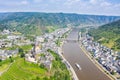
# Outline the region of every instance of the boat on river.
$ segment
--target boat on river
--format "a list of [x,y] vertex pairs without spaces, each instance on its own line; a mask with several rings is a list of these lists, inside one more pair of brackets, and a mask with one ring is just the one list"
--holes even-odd
[[75,63],[75,65],[80,71],[81,69],[81,68],[79,64],[77,63]]

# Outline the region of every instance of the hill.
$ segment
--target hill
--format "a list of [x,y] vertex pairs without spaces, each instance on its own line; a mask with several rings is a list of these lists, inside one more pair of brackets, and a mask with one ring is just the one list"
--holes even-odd
[[[50,54],[52,54],[55,59],[55,60],[52,61],[52,66],[50,70],[45,67],[45,66],[30,62],[26,61],[25,58],[21,58],[20,56],[16,57],[12,57],[0,62],[0,76],[0,80],[72,80],[70,73],[67,68],[65,64],[63,63],[61,58],[60,58],[58,54],[57,54],[53,51],[49,49],[48,52],[50,52]],[[24,46],[25,47],[21,47],[25,50],[28,50],[28,48]],[[2,72],[4,73],[1,74],[1,72]]]
[[12,30],[16,30],[22,33],[27,34],[34,34],[38,35],[45,32],[50,32],[57,28],[62,27],[67,27],[69,25],[75,26],[82,25],[99,25],[104,24],[115,21],[119,19],[120,19],[120,17],[116,16],[105,16],[89,15],[76,14],[60,13],[47,13],[31,12],[16,12],[12,13],[0,13],[0,30],[3,30],[5,28]]
[[93,29],[89,31],[89,34],[93,36],[95,40],[96,41],[97,41],[108,47],[114,49],[112,50],[116,50],[120,51],[120,20],[113,22],[99,27],[98,29]]

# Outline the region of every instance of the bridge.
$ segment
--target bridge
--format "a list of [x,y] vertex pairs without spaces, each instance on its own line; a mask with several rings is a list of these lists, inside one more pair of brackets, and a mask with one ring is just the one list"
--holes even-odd
[[70,40],[66,39],[65,41],[67,42],[74,43],[78,42],[78,40]]
[[69,37],[63,41],[75,43],[80,41],[81,35],[82,34],[78,32],[76,39],[69,38]]

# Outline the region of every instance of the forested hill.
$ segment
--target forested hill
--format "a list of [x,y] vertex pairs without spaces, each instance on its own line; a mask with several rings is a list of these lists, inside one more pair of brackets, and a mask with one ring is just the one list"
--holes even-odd
[[93,36],[96,41],[98,41],[104,45],[106,45],[108,47],[112,48],[114,50],[119,50],[120,52],[120,20],[113,22],[99,27],[98,29],[94,29],[89,31],[89,34]]
[[0,28],[1,30],[5,28],[13,30],[16,30],[22,33],[27,34],[33,34],[31,33],[37,34],[41,34],[43,32],[50,32],[54,30],[55,28],[62,27],[67,27],[68,23],[70,25],[78,26],[79,25],[99,25],[104,24],[115,21],[119,19],[120,19],[120,17],[116,16],[105,16],[89,15],[84,15],[76,14],[54,13],[47,13],[31,12],[16,12],[14,13],[0,13]]

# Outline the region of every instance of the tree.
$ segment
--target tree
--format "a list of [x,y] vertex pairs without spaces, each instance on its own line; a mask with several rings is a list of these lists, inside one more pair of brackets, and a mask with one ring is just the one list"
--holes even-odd
[[45,68],[44,64],[40,64],[40,68],[44,69]]
[[19,53],[23,53],[25,51],[21,48],[19,48]]
[[113,75],[115,75],[115,72],[113,71],[110,73]]
[[40,79],[37,75],[36,80],[40,80]]
[[115,41],[116,43],[117,49],[120,49],[120,38]]
[[20,55],[21,58],[25,57],[25,55],[26,54],[22,53]]
[[2,62],[2,59],[0,59],[0,62]]
[[25,57],[24,50],[21,48],[19,48],[20,57],[22,58]]
[[13,61],[13,60],[11,56],[9,57],[11,64]]
[[44,77],[43,80],[48,80],[48,78],[46,77]]

